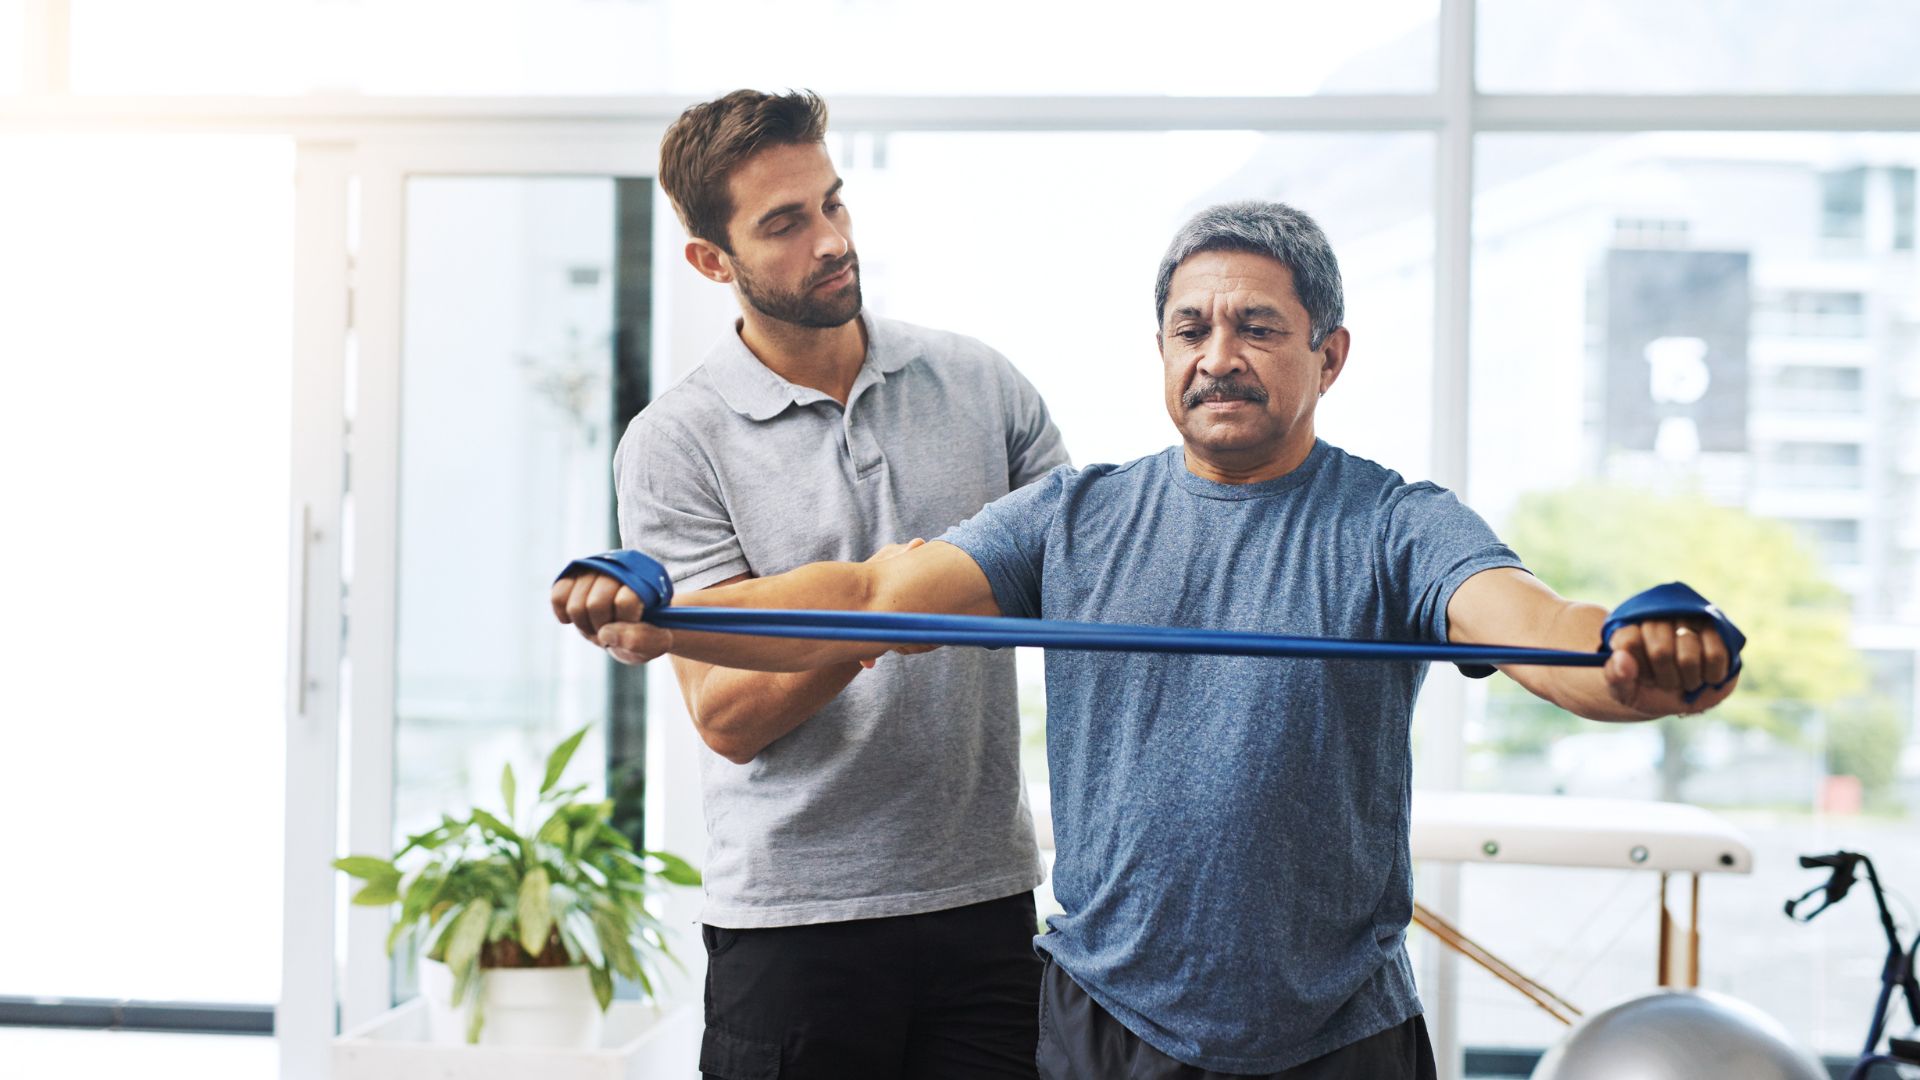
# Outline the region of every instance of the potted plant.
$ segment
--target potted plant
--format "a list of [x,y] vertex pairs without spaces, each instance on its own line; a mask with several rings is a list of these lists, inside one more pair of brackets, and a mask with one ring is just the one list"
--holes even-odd
[[390,860],[361,854],[335,860],[333,866],[365,882],[352,903],[371,906],[400,905],[387,945],[390,956],[402,945],[434,962],[423,972],[422,987],[439,1032],[464,1030],[465,1042],[491,1044],[590,1047],[598,1045],[601,1016],[612,1000],[614,973],[632,980],[653,996],[664,960],[674,963],[666,928],[644,905],[664,884],[696,885],[702,878],[689,863],[669,853],[637,850],[629,839],[609,824],[613,802],[579,800],[586,786],[556,787],[585,733],[584,727],[560,744],[548,758],[540,787],[524,815],[516,815],[516,781],[510,764],[501,773],[504,818],[475,806],[463,820],[442,814],[442,823],[409,839]]

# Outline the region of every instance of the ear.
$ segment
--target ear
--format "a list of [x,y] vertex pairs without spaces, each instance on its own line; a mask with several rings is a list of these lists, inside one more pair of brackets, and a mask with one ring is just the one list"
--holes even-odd
[[1323,396],[1332,386],[1343,370],[1350,348],[1351,339],[1348,329],[1342,326],[1332,330],[1323,341],[1317,355],[1321,357],[1320,392]]
[[704,277],[721,284],[730,284],[734,278],[730,257],[716,245],[706,240],[695,238],[689,240],[684,250],[685,257],[690,265]]

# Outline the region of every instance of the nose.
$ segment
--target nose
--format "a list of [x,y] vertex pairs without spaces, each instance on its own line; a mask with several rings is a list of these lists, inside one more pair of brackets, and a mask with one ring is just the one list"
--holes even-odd
[[1214,378],[1221,378],[1247,370],[1247,365],[1239,354],[1237,338],[1230,330],[1222,329],[1209,336],[1196,364],[1198,371]]
[[815,240],[815,256],[822,261],[830,261],[843,257],[850,248],[850,239],[847,233],[830,221],[823,221],[823,227],[818,230]]

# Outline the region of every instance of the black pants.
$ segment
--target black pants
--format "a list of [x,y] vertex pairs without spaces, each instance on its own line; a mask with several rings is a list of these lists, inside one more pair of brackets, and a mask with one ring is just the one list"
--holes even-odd
[[[1049,958],[1045,963],[1041,994],[1041,1015],[1038,1063],[1041,1080],[1230,1080],[1256,1080],[1251,1076],[1213,1072],[1177,1061],[1149,1045],[1117,1021]],[[1265,1075],[1259,1080],[1436,1080],[1436,1066],[1422,1016],[1289,1069]]]
[[1033,896],[1028,893],[929,914],[792,927],[741,930],[703,927],[708,957],[705,1031],[699,1065],[706,1080],[978,1080],[1016,1077],[1033,1080],[1041,964],[1031,947],[1036,925]]

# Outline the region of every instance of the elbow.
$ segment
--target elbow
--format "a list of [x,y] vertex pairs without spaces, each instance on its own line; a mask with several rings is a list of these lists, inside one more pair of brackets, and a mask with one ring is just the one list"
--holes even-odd
[[720,710],[713,710],[703,714],[696,714],[693,719],[699,735],[710,750],[736,765],[745,765],[755,759],[765,745],[752,738]]

